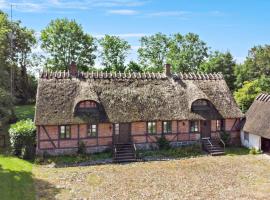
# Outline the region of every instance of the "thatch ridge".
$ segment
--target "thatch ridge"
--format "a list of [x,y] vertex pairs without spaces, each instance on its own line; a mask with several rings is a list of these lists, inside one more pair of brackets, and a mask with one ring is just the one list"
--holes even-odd
[[243,130],[246,132],[261,136],[270,139],[270,94],[263,93],[259,95],[258,95],[250,107],[246,114],[246,121]]
[[[166,79],[167,77],[164,73],[156,72],[158,73],[150,72],[126,72],[123,73],[119,72],[107,72],[93,71],[91,72],[78,72],[75,78],[82,79],[151,79]],[[202,73],[174,73],[173,75],[172,73],[172,78],[176,79],[187,80],[222,80],[224,76],[220,73],[208,73],[210,74]],[[40,78],[47,79],[65,79],[72,78],[72,77],[69,71],[58,71],[54,72],[50,71],[44,71],[40,73]]]

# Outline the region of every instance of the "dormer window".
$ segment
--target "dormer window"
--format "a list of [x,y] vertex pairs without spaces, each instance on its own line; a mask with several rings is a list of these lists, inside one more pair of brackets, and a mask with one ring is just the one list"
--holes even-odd
[[82,101],[77,104],[77,110],[80,112],[86,112],[93,111],[97,110],[98,106],[96,102],[91,100],[84,100],[86,101]]
[[201,99],[197,100],[192,103],[192,111],[208,110],[210,108],[210,104],[207,100]]

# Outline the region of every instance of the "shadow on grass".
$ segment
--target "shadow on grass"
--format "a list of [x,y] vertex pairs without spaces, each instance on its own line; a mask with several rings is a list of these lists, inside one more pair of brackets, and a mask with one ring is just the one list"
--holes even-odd
[[[30,168],[28,168],[31,164],[28,165],[26,161],[21,161],[27,165],[24,170],[24,165],[18,162],[17,164],[13,161],[9,162],[10,157],[1,155],[1,158],[4,159],[5,163],[0,164],[0,200],[28,200],[41,199],[39,198],[46,195],[46,199],[55,199],[55,195],[61,192],[51,184],[43,180],[37,179],[34,178]],[[48,188],[50,192],[43,195],[41,195],[45,192],[40,190]],[[38,191],[42,191],[41,192],[40,195]],[[19,161],[19,159],[14,161]],[[49,196],[52,198],[47,198]]]

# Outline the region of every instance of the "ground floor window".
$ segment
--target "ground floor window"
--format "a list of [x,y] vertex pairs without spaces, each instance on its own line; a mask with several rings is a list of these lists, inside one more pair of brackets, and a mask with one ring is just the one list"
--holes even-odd
[[249,133],[245,132],[244,133],[244,140],[249,142]]
[[147,122],[147,133],[150,134],[156,134],[157,131],[156,122]]
[[216,120],[216,129],[217,131],[221,131],[225,130],[225,128],[224,123],[225,125],[224,120]]
[[199,130],[199,121],[190,121],[190,132],[198,132]]
[[119,135],[119,123],[115,123],[117,124],[114,124],[114,131],[116,135]]
[[164,134],[171,133],[172,133],[172,125],[171,121],[163,121],[163,132]]
[[59,129],[60,135],[60,139],[67,139],[71,138],[71,130],[70,125],[61,125]]
[[87,132],[87,136],[90,137],[97,137],[97,124],[89,124],[88,127]]

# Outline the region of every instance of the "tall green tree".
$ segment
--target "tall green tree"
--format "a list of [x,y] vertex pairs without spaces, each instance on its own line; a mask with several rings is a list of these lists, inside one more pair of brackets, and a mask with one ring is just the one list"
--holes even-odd
[[169,48],[170,38],[167,36],[161,33],[157,33],[157,34],[149,36],[145,36],[140,39],[141,46],[138,50],[138,57],[141,65],[143,66],[144,70],[150,71],[154,71],[158,72],[163,70],[163,67],[166,62],[167,55]]
[[84,33],[82,26],[78,24],[75,20],[69,20],[65,18],[61,19],[52,20],[48,26],[41,32],[41,46],[49,55],[48,59],[47,57],[46,67],[55,70],[68,70],[69,66],[73,60],[77,65],[80,70],[86,71],[94,65],[94,61],[96,57],[94,53],[97,48],[93,37],[88,34]]
[[245,81],[253,80],[259,78],[264,75],[269,76],[270,76],[270,45],[266,45],[264,46],[256,46],[250,49],[247,57],[245,61],[242,65],[237,66],[235,70],[236,80],[236,84],[239,89],[242,86]]
[[224,78],[228,85],[231,91],[234,91],[235,87],[236,76],[235,76],[234,72],[236,65],[236,63],[232,56],[230,52],[220,53],[222,52],[215,51],[214,53],[210,54],[209,59],[205,61],[200,65],[199,70],[206,73],[212,73],[216,72],[216,73],[220,72],[223,74]]
[[114,72],[124,72],[126,67],[125,68],[125,63],[128,52],[131,48],[131,47],[128,43],[128,42],[120,38],[121,37],[105,35],[102,39],[99,40],[99,43],[102,48],[101,53],[102,64],[106,67],[104,69],[105,71]]
[[250,81],[246,81],[243,83],[243,87],[239,89],[234,93],[234,97],[235,97],[237,103],[242,110],[243,112],[247,111],[250,106],[254,100],[260,93],[265,92],[267,93],[270,92],[270,77],[262,76],[261,78]]
[[208,56],[208,52],[209,48],[204,41],[202,41],[199,37],[199,35],[193,33],[189,33],[185,35],[181,35],[179,32],[172,37],[169,47],[169,49],[167,57],[167,62],[171,64],[172,64],[173,70],[177,72],[194,72],[199,70],[199,66],[203,63]]

